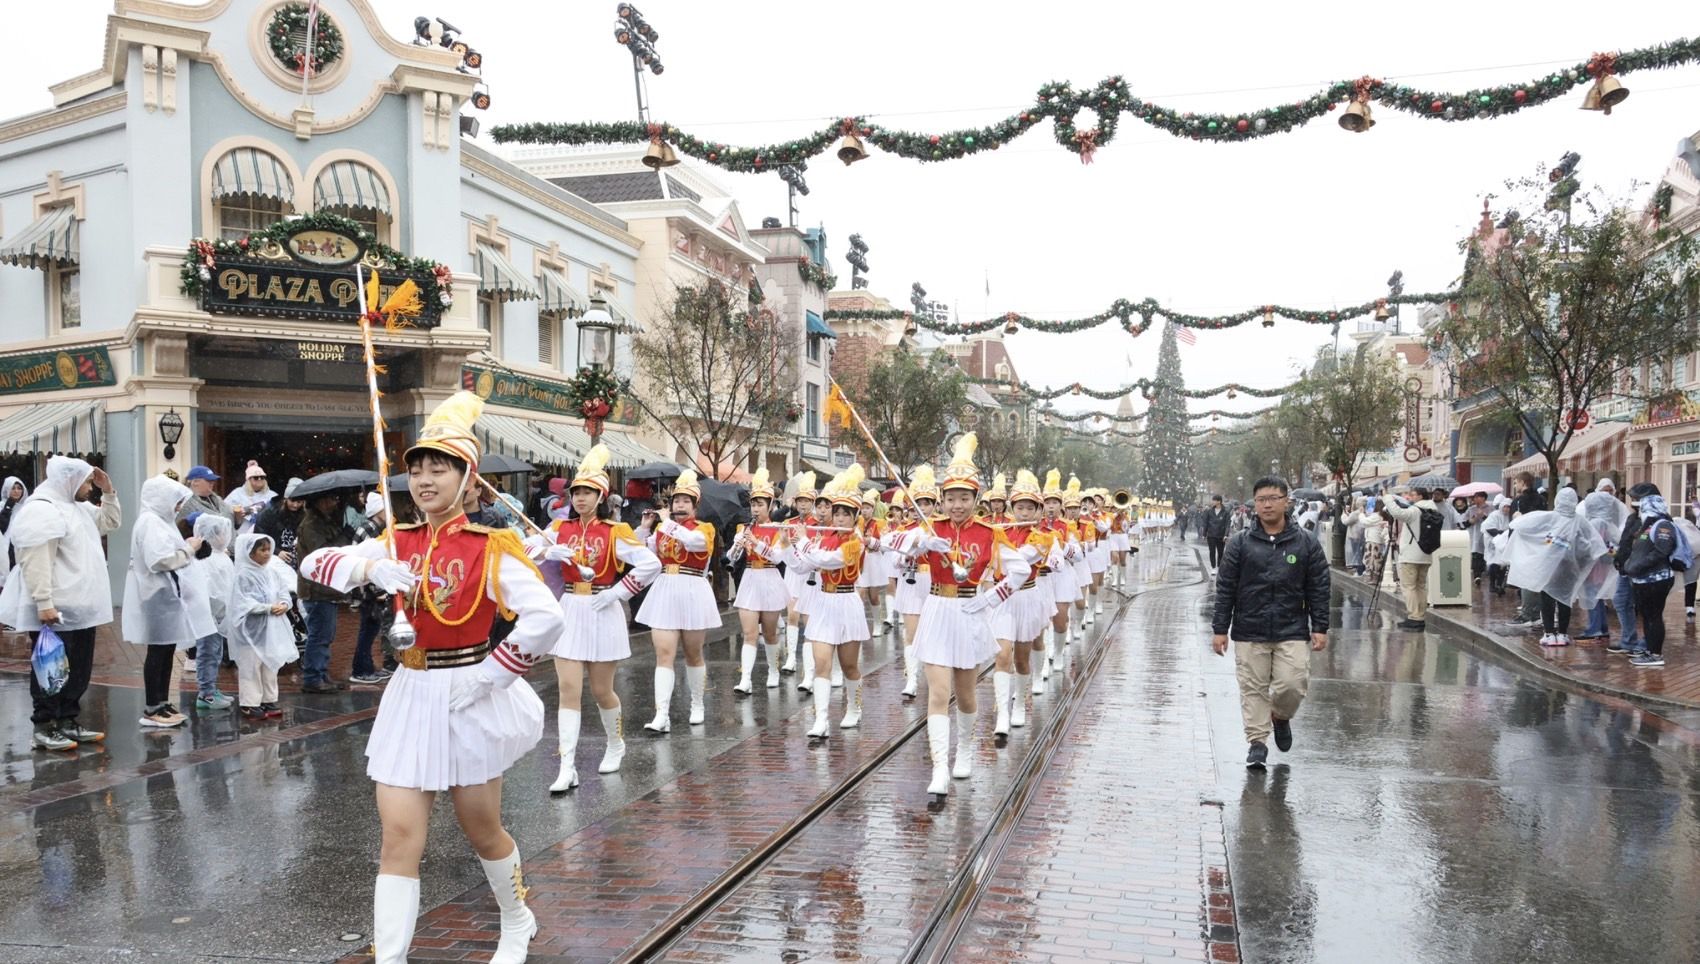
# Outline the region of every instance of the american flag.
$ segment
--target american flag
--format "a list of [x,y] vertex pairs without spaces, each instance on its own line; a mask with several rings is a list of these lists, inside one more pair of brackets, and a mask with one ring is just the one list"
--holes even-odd
[[1179,341],[1189,345],[1196,345],[1196,335],[1191,329],[1185,326],[1176,326],[1176,336]]

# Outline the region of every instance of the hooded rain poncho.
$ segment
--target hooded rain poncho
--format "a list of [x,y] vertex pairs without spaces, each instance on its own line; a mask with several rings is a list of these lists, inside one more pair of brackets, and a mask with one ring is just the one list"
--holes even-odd
[[1527,513],[1512,522],[1507,556],[1510,567],[1507,583],[1534,592],[1544,592],[1564,604],[1590,609],[1600,598],[1600,584],[1589,582],[1589,575],[1606,552],[1606,544],[1593,525],[1577,513],[1579,497],[1573,488],[1559,490],[1553,509]]
[[235,576],[225,603],[225,634],[231,658],[241,666],[248,667],[258,662],[275,671],[298,657],[287,616],[271,614],[272,605],[289,602],[288,592],[280,589],[271,573],[251,558],[255,545],[273,542],[268,536],[250,533],[237,537],[234,560]]
[[123,637],[132,644],[192,646],[196,638],[190,614],[192,600],[198,598],[204,606],[204,593],[197,598],[194,586],[184,587],[192,557],[176,526],[176,509],[191,495],[184,485],[163,475],[145,480],[140,493],[141,509],[132,532],[131,553],[122,614]]
[[[88,462],[62,455],[49,458],[43,482],[14,512],[7,534],[11,546],[19,552],[58,540],[51,600],[61,616],[56,629],[74,630],[101,626],[113,620],[111,588],[94,505],[77,502],[77,492],[95,471]],[[36,606],[25,583],[21,567],[0,592],[0,622],[22,632],[41,629]]]
[[[24,487],[23,497],[11,508],[14,516],[21,510],[30,492],[19,477],[9,475],[0,486],[0,509],[6,505],[14,486]],[[0,587],[4,586],[12,564],[10,548],[10,541],[6,532],[0,530]]]
[[204,579],[211,616],[215,628],[211,631],[222,633],[225,620],[225,606],[234,577],[234,566],[230,556],[233,528],[230,521],[221,516],[204,514],[197,518],[194,528],[194,535],[203,539],[213,550],[206,558],[197,560],[194,568],[201,570]]

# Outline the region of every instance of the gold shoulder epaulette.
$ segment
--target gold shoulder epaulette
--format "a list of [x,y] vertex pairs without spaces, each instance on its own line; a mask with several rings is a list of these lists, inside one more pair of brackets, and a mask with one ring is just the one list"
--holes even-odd
[[464,527],[463,531],[473,532],[488,535],[501,531],[507,531],[506,529],[468,522]]
[[396,530],[410,530],[423,527],[426,523],[422,522],[400,523],[392,524],[392,528]]

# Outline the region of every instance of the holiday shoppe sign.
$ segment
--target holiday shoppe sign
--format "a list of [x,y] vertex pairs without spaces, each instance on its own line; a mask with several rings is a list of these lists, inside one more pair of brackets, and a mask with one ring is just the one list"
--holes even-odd
[[46,352],[0,357],[0,394],[17,394],[113,386],[117,382],[108,351],[104,346],[73,351]]

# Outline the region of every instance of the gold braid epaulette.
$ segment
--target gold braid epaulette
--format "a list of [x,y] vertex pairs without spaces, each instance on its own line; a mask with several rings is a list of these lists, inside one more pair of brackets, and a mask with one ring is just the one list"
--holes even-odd
[[[465,529],[486,534],[488,541],[487,552],[495,552],[513,557],[522,563],[541,581],[543,577],[541,571],[525,552],[523,542],[511,529],[488,527],[470,523]],[[498,576],[500,565],[490,565],[487,559],[486,568],[488,585],[504,618],[513,619],[517,615],[506,604],[502,593]]]

